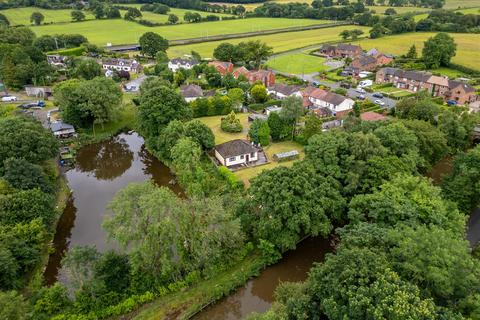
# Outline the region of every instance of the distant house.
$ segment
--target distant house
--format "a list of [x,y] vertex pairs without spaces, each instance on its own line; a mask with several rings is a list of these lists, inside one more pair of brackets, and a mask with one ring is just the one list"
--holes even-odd
[[252,84],[259,81],[261,82],[267,87],[273,86],[275,83],[275,74],[270,70],[264,70],[260,69],[262,70],[250,71],[247,77],[250,83]]
[[367,121],[371,122],[378,121],[383,121],[387,119],[387,117],[381,114],[374,112],[369,111],[360,114],[360,119],[363,121]]
[[47,62],[51,65],[58,68],[65,68],[66,66],[66,61],[68,57],[60,55],[47,55]]
[[30,96],[38,98],[47,98],[53,95],[52,87],[46,86],[38,86],[28,85],[24,87],[27,95]]
[[50,122],[50,129],[55,137],[62,138],[67,138],[72,136],[75,135],[75,130],[73,126],[69,124],[64,123],[61,121]]
[[234,70],[233,73],[232,73],[235,78],[238,79],[238,77],[242,75],[248,79],[248,76],[250,72],[248,69],[243,66]]
[[186,85],[182,85],[180,88],[180,92],[187,102],[190,102],[195,100],[204,96],[204,95],[203,91],[201,87],[195,84],[190,84]]
[[257,161],[258,157],[259,148],[253,145],[246,140],[240,139],[236,139],[216,146],[214,151],[216,159],[224,166],[228,167],[247,164],[250,162]]
[[319,53],[326,56],[336,58],[344,58],[348,57],[350,58],[354,58],[360,55],[363,51],[361,47],[362,46],[347,44],[338,44],[337,46],[333,45],[324,45],[319,49]]
[[140,63],[133,59],[112,58],[102,59],[101,63],[104,70],[109,70],[114,71],[112,70],[121,71],[125,71],[133,73],[140,73],[143,69]]
[[268,116],[263,114],[253,113],[249,115],[248,116],[248,122],[250,123],[256,120],[266,121],[268,120]]
[[352,71],[353,75],[357,76],[363,71],[372,71],[381,66],[391,63],[393,60],[393,56],[384,54],[379,52],[375,49],[373,49],[360,55],[353,59],[349,67]]
[[281,100],[286,98],[290,96],[297,96],[301,97],[301,91],[299,86],[290,85],[282,84],[274,84],[274,85],[267,88],[267,92],[275,98]]
[[279,113],[282,109],[282,107],[277,106],[273,105],[275,106],[270,106],[265,108],[264,111],[265,115],[270,116],[271,113]]
[[329,109],[334,116],[341,117],[349,113],[353,109],[354,101],[341,95],[321,89],[308,87],[303,91],[304,101],[304,105],[306,104],[309,109],[313,111],[317,109],[325,108]]
[[209,66],[213,66],[222,76],[224,76],[228,73],[232,73],[233,71],[233,65],[231,62],[217,61],[212,61],[208,63]]
[[179,70],[179,69],[183,69],[188,70],[194,68],[192,67],[199,64],[199,62],[198,61],[193,59],[188,59],[177,58],[170,60],[168,63],[168,68],[173,72],[175,72]]

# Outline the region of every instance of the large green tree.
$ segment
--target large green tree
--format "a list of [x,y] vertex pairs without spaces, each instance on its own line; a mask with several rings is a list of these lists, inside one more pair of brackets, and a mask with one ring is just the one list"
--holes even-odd
[[423,50],[422,51],[422,58],[427,68],[435,69],[441,66],[448,66],[452,57],[454,57],[456,53],[456,49],[457,45],[454,41],[453,37],[446,33],[439,33],[425,41]]
[[141,49],[141,53],[150,57],[154,59],[158,52],[164,52],[168,49],[169,45],[168,41],[158,34],[153,32],[146,32],[140,37],[139,42]]

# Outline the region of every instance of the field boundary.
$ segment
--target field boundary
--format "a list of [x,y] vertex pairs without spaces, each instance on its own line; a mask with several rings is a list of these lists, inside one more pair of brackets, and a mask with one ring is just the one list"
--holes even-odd
[[[174,46],[185,45],[223,40],[231,39],[244,38],[255,36],[268,35],[282,33],[302,31],[327,28],[345,25],[352,25],[352,22],[348,21],[343,21],[341,22],[336,22],[310,25],[306,26],[300,26],[284,28],[280,28],[268,30],[262,30],[258,31],[228,34],[215,35],[204,37],[190,38],[173,40],[169,40],[169,45]],[[104,48],[111,51],[121,50],[125,50],[125,48],[132,48],[133,51],[135,48],[139,48],[139,44],[120,44],[106,47]]]

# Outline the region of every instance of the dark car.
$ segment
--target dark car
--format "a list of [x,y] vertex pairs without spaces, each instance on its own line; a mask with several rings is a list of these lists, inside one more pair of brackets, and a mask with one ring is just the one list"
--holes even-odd
[[382,93],[379,93],[377,92],[373,94],[373,97],[382,99],[384,97]]
[[351,85],[347,82],[341,82],[340,85],[340,87],[347,89],[351,88]]
[[447,103],[449,106],[456,106],[457,105],[457,101],[453,100],[448,100]]

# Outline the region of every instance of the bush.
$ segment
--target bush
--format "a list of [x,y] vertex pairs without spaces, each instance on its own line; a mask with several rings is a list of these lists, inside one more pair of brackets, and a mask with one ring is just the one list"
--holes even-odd
[[67,49],[59,50],[52,52],[52,53],[60,55],[69,56],[81,56],[86,50],[87,49],[83,46],[78,47],[72,48]]
[[245,186],[244,185],[243,181],[239,180],[237,176],[233,173],[226,167],[224,166],[220,166],[218,169],[218,170],[222,177],[224,177],[227,182],[228,182],[230,186],[236,189],[237,188],[242,188]]
[[226,132],[235,133],[241,132],[243,130],[243,126],[241,125],[240,121],[236,116],[234,112],[233,111],[228,115],[226,116],[221,119],[221,129]]

